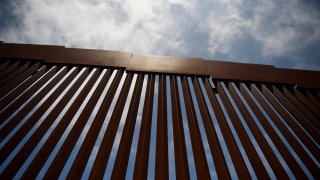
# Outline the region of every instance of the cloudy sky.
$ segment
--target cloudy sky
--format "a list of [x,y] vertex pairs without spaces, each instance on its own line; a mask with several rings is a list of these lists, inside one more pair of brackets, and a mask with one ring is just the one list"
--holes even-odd
[[7,42],[63,45],[71,47],[116,50],[145,54],[200,57],[206,59],[224,60],[242,62],[269,64],[279,67],[308,69],[313,70],[320,70],[320,2],[316,0],[270,0],[264,1],[246,0],[205,0],[199,1],[191,0],[68,0],[1,0],[0,7],[0,40]]

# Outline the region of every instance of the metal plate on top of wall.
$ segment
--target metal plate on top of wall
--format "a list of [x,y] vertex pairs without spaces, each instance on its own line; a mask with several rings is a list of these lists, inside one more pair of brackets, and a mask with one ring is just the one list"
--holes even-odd
[[173,57],[159,56],[155,56],[139,55],[133,54],[131,58],[127,67],[127,70],[132,71],[143,71],[154,72],[167,73],[184,74],[205,75],[209,75],[206,70],[205,61],[199,58],[185,58]]

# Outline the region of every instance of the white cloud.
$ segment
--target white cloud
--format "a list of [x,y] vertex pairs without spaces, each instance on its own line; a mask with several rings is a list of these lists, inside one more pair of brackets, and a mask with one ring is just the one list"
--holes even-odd
[[[318,8],[300,0],[268,1],[239,0],[235,1],[227,0],[206,1],[186,0],[161,0],[157,1],[147,0],[126,0],[122,1],[116,0],[57,0],[53,1],[47,0],[25,0],[21,1],[14,1],[12,8],[14,13],[19,21],[16,25],[8,28],[0,33],[0,39],[10,42],[56,44],[74,47],[106,49],[113,50],[132,51],[138,53],[183,56],[199,56],[209,59],[219,58],[261,63],[286,64],[291,67],[295,67],[302,62],[309,63],[303,67],[311,68],[315,65],[320,69],[320,64],[315,61],[308,60],[307,54],[305,50],[311,47],[319,49],[320,39],[320,12]],[[291,62],[283,62],[289,59]],[[314,55],[319,58],[318,54]]]
[[[320,25],[320,19],[316,18],[319,17],[319,13],[310,8],[306,11],[303,6],[303,4],[299,3],[295,0],[289,0],[282,4],[269,3],[265,3],[256,9],[256,13],[254,21],[255,28],[253,28],[253,35],[257,41],[261,42],[263,49],[263,56],[279,56],[289,54],[294,51],[304,48],[310,43],[314,41],[320,41],[320,36],[316,34]],[[311,40],[309,39],[309,35],[314,38]],[[272,11],[275,14],[271,14]],[[261,8],[266,7],[268,8]]]
[[236,42],[249,36],[259,43],[262,48],[261,56],[266,57],[276,57],[286,55],[298,50],[305,48],[309,44],[315,42],[320,42],[319,30],[320,26],[319,12],[302,4],[295,0],[288,0],[284,2],[270,1],[261,1],[257,3],[252,3],[249,10],[244,7],[248,5],[243,1],[221,1],[217,4],[219,11],[211,11],[202,27],[203,30],[208,32],[209,36],[209,45],[208,49],[211,54],[220,53],[232,55],[233,46]]
[[184,51],[184,44],[181,39],[179,31],[179,23],[176,23],[174,17],[170,14],[169,9],[170,3],[162,1],[155,2],[147,0],[134,1],[102,1],[97,0],[93,1],[75,0],[66,1],[62,0],[51,1],[47,0],[42,1],[33,0],[17,2],[14,5],[14,13],[21,18],[21,23],[19,27],[12,27],[0,36],[7,41],[31,43],[59,44],[71,46],[123,50],[150,53],[166,53],[166,51]]
[[219,1],[221,2],[214,5],[218,11],[210,11],[208,16],[204,22],[201,27],[203,31],[207,31],[209,35],[209,44],[208,51],[212,54],[218,53],[222,53],[226,54],[230,52],[232,48],[233,43],[243,36],[245,36],[247,32],[246,32],[250,26],[251,22],[241,17],[237,2],[229,1]]

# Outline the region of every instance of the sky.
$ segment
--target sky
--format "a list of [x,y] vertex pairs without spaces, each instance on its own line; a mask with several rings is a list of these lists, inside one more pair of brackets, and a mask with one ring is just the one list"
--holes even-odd
[[314,0],[270,0],[266,1],[244,0],[156,0],[58,0],[0,0],[0,40],[7,42],[20,43],[64,45],[68,47],[125,51],[141,54],[163,55],[189,57],[198,57],[208,60],[217,60],[264,64],[270,64],[278,67],[316,70],[320,70],[320,1]]

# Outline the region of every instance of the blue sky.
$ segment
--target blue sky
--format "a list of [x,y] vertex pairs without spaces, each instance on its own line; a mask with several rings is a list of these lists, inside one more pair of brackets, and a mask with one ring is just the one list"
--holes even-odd
[[204,0],[200,1],[190,0],[161,0],[157,1],[147,0],[66,0],[2,0],[0,6],[0,39],[6,42],[65,45],[71,47],[116,50],[145,54],[200,57],[206,59],[224,60],[240,62],[270,64],[280,67],[320,70],[320,2],[316,0],[284,0],[280,1],[274,0],[262,1],[246,0]]

